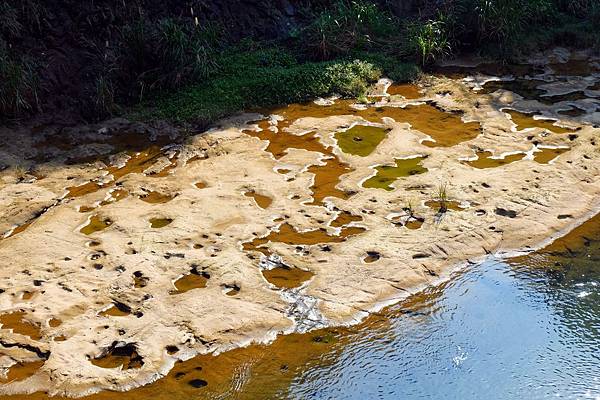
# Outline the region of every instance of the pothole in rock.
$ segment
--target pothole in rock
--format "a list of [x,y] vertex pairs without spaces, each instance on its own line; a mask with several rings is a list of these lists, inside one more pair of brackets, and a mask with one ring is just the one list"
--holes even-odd
[[21,299],[26,301],[30,300],[34,297],[37,292],[35,291],[24,290],[21,295]]
[[565,76],[588,76],[592,74],[600,72],[598,68],[587,60],[570,59],[563,63],[553,63],[548,65],[553,71],[556,75]]
[[127,316],[131,314],[131,308],[127,305],[123,303],[119,302],[114,302],[109,308],[99,313],[99,315],[107,317],[122,317]]
[[398,226],[402,226],[412,230],[420,229],[425,221],[423,217],[416,216],[410,212],[406,214],[394,216],[390,219],[393,224]]
[[540,101],[545,98],[541,96],[546,93],[546,91],[538,88],[539,85],[546,83],[546,81],[530,79],[517,79],[513,80],[495,80],[489,81],[484,84],[482,90],[478,93],[489,94],[496,92],[498,90],[505,90],[517,94],[527,100],[536,100]]
[[424,218],[420,217],[416,217],[412,216],[414,217],[409,218],[404,224],[405,227],[412,230],[416,230],[421,228],[425,220]]
[[359,222],[363,220],[364,219],[360,216],[354,215],[351,213],[347,211],[341,211],[336,217],[332,222],[331,220],[330,226],[335,228],[339,228],[346,225],[350,224],[352,222]]
[[463,122],[460,114],[443,111],[429,104],[412,107],[407,107],[407,113],[403,116],[391,116],[397,122],[406,122],[410,123],[412,128],[428,135],[431,139],[423,141],[423,144],[429,147],[450,147],[476,138],[481,132],[481,127],[479,122]]
[[371,154],[384,138],[388,135],[389,129],[374,126],[362,125],[356,125],[345,131],[335,133],[335,138],[340,149],[345,153],[365,157]]
[[169,225],[173,222],[173,219],[169,218],[162,218],[158,217],[156,218],[152,218],[149,220],[151,228],[158,229],[165,227]]
[[139,199],[147,203],[154,204],[162,204],[166,203],[170,201],[177,196],[175,195],[163,194],[157,191],[151,191],[139,196]]
[[201,189],[207,188],[208,186],[205,182],[201,181],[199,181],[194,184],[196,188]]
[[511,80],[495,80],[486,82],[480,92],[484,94],[490,94],[500,90],[505,90],[517,94],[527,100],[534,100],[546,105],[552,105],[561,102],[585,100],[589,97],[583,90],[575,90],[568,93],[557,95],[548,95],[547,91],[538,87],[549,83],[539,79],[523,79],[519,78]]
[[253,190],[249,190],[243,194],[247,197],[253,198],[255,202],[260,208],[265,209],[269,207],[272,203],[273,199],[265,195],[260,194],[256,192]]
[[363,257],[363,261],[366,263],[373,263],[377,261],[381,258],[381,254],[379,252],[373,251],[367,251],[366,255]]
[[267,281],[278,288],[283,289],[291,289],[299,287],[314,276],[314,273],[299,268],[291,267],[284,265],[280,265],[271,269],[266,269],[262,270],[262,274]]
[[277,242],[292,245],[311,245],[325,243],[337,243],[345,241],[348,237],[362,233],[367,229],[360,227],[346,227],[342,228],[339,235],[330,235],[325,229],[321,229],[299,232],[294,229],[289,223],[284,223],[279,227],[278,231],[273,231],[264,237],[258,237],[251,241],[243,244],[244,251],[258,251],[268,256],[270,251],[264,246],[270,242]]
[[526,129],[537,128],[543,129],[558,134],[569,133],[578,130],[575,128],[564,128],[555,125],[556,120],[540,119],[535,119],[534,117],[535,113],[528,113],[507,109],[503,109],[502,111],[509,114],[518,131],[521,131]]
[[322,205],[325,198],[330,197],[334,197],[346,200],[352,195],[344,191],[337,188],[339,182],[342,175],[352,172],[353,170],[348,164],[341,162],[337,157],[333,156],[323,160],[325,165],[312,165],[308,167],[307,172],[314,174],[313,184],[310,188],[313,200],[307,205]]
[[93,365],[103,368],[121,368],[124,370],[141,368],[144,363],[143,358],[138,354],[136,345],[132,343],[113,342],[111,346],[105,350],[101,356],[93,359],[91,361]]
[[140,271],[135,271],[133,274],[134,287],[137,288],[142,288],[146,287],[149,281],[149,278],[143,275],[144,274]]
[[175,289],[170,292],[171,295],[175,295],[184,293],[191,290],[201,288],[205,288],[209,279],[210,279],[210,275],[208,272],[198,269],[198,266],[193,266],[189,273],[181,277],[174,282]]
[[0,382],[15,382],[22,381],[34,375],[44,364],[46,360],[38,360],[34,361],[18,362],[17,363],[9,367],[5,378],[0,380]]
[[503,217],[514,218],[516,218],[518,214],[516,211],[506,209],[498,207],[495,210],[495,214]]
[[102,217],[99,215],[94,215],[90,217],[90,218],[87,224],[80,229],[80,232],[86,235],[90,235],[96,232],[102,231],[112,225],[113,222],[108,218]]
[[479,122],[463,122],[461,112],[448,112],[437,107],[433,103],[429,104],[412,105],[401,107],[386,106],[382,107],[370,107],[364,110],[360,110],[357,114],[370,122],[379,123],[383,117],[391,118],[398,123],[409,123],[411,128],[429,136],[429,139],[423,140],[423,145],[430,147],[451,147],[466,141],[474,139],[481,133],[481,126]]
[[452,200],[445,200],[433,199],[425,202],[425,206],[443,213],[449,210],[456,211],[461,211],[465,210],[465,207],[462,207],[460,202]]
[[277,159],[282,158],[291,148],[317,152],[325,154],[331,153],[321,144],[316,131],[311,132],[301,135],[290,134],[285,129],[291,125],[291,121],[286,120],[282,121],[277,121],[277,125],[275,125],[276,131],[272,130],[272,127],[268,120],[263,120],[258,123],[260,131],[248,130],[242,131],[248,135],[269,142],[265,150],[273,155]]
[[[324,157],[319,164],[309,166],[306,172],[314,174],[314,181],[310,189],[313,193],[313,200],[309,205],[321,205],[326,197],[334,197],[345,199],[349,197],[347,193],[336,188],[341,176],[352,171],[348,164],[342,162],[332,153],[332,149],[324,146],[320,141],[315,132],[311,132],[303,135],[295,135],[287,132],[286,128],[290,126],[293,120],[277,121],[277,125],[272,126],[267,119],[258,122],[259,131],[249,130],[242,131],[247,135],[268,141],[265,151],[269,152],[277,159],[283,157],[290,148],[301,149],[322,153]],[[291,105],[284,110],[293,114],[295,109],[299,105]],[[314,105],[316,111],[326,107]],[[313,116],[309,114],[304,116]]]
[[0,315],[0,322],[2,330],[8,329],[13,331],[13,333],[27,336],[36,341],[40,340],[42,336],[39,324],[29,321],[26,317],[27,313],[23,311],[18,311]]
[[526,154],[524,153],[519,153],[507,155],[503,157],[494,158],[492,152],[488,151],[479,151],[475,153],[477,158],[478,159],[466,161],[462,161],[466,164],[474,168],[481,169],[495,168],[510,164],[514,162],[519,161],[525,158]]
[[552,161],[556,159],[556,158],[570,150],[569,148],[565,147],[550,148],[548,147],[538,147],[534,153],[534,161],[535,161],[541,164],[548,164]]
[[424,173],[428,171],[426,168],[421,165],[422,161],[428,157],[426,156],[418,156],[413,158],[401,159],[395,159],[395,165],[384,165],[374,167],[376,174],[363,182],[362,186],[366,188],[375,188],[390,191],[395,189],[390,185],[400,178]]
[[193,379],[187,382],[187,383],[194,388],[200,388],[204,387],[208,385],[208,382],[204,380],[200,379]]
[[241,291],[241,287],[237,284],[224,284],[223,286],[222,284],[223,291],[226,295],[231,296],[235,296]]

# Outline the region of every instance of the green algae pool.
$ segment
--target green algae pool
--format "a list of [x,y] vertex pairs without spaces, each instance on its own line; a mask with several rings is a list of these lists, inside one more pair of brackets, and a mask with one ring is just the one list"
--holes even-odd
[[363,187],[368,188],[376,188],[391,191],[395,189],[390,185],[400,178],[424,173],[429,170],[421,165],[422,161],[428,157],[426,156],[420,156],[412,158],[395,160],[395,165],[386,165],[378,166],[374,168],[377,172],[374,176],[368,179],[363,183]]
[[363,157],[370,155],[386,136],[389,131],[389,129],[374,126],[364,125],[356,125],[348,130],[336,133],[335,137],[339,146],[343,152]]

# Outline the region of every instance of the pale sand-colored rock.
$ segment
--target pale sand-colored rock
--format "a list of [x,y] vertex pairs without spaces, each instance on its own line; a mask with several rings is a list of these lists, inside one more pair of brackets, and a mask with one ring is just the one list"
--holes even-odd
[[[357,192],[347,200],[329,197],[325,206],[310,205],[313,177],[305,168],[321,162],[322,154],[294,148],[278,160],[264,150],[267,143],[242,132],[250,115],[230,119],[205,135],[196,135],[151,166],[158,172],[175,160],[177,165],[164,177],[152,177],[137,172],[120,177],[118,188],[130,193],[125,199],[99,206],[114,185],[78,198],[65,198],[66,189],[103,175],[96,164],[41,166],[45,179],[18,182],[14,168],[2,172],[0,207],[2,233],[31,220],[39,210],[48,209],[25,230],[0,242],[0,309],[5,313],[23,309],[32,323],[41,325],[42,339],[37,341],[1,328],[0,369],[5,372],[15,360],[28,361],[36,354],[18,347],[5,347],[10,343],[29,344],[51,354],[46,362],[32,378],[0,386],[0,393],[28,393],[39,391],[77,396],[103,389],[128,389],[164,376],[178,358],[185,359],[198,353],[219,352],[308,325],[291,312],[290,301],[317,302],[309,317],[313,324],[345,324],[446,276],[451,267],[493,252],[534,247],[595,212],[600,200],[598,128],[578,124],[589,116],[570,119],[563,124],[579,128],[573,141],[565,134],[544,134],[540,128],[519,133],[502,107],[541,111],[556,118],[558,108],[525,102],[502,93],[481,96],[459,81],[433,78],[427,83],[423,100],[434,100],[442,109],[464,112],[463,121],[479,121],[484,129],[478,138],[448,148],[424,146],[425,133],[412,130],[408,124],[386,118],[379,124],[392,130],[369,157],[350,156],[335,148],[334,153],[355,170],[344,176],[337,188]],[[282,294],[267,283],[259,269],[260,253],[243,251],[242,244],[275,231],[283,218],[298,231],[324,228],[333,236],[340,230],[329,225],[337,215],[336,207],[364,218],[351,224],[367,230],[342,242],[305,246],[272,243],[267,247],[288,265],[312,271],[316,275],[302,287]],[[373,166],[416,155],[428,155],[423,164],[429,172],[396,180],[393,191],[362,188],[361,183],[375,173]],[[357,116],[334,116],[326,118],[302,118],[289,127],[290,132],[300,134],[317,128],[322,144],[335,146],[334,133],[362,120]],[[114,342],[134,343],[145,364],[139,369],[101,368],[90,363]],[[474,169],[459,160],[473,158],[477,150],[490,150],[495,156],[528,151],[526,159],[498,168]],[[423,205],[446,182],[449,198],[470,206],[462,211],[449,211],[435,224],[437,210]],[[206,287],[173,295],[174,282],[196,266],[210,274]],[[547,165],[532,161],[533,140],[545,145],[567,146],[571,149]],[[417,231],[394,225],[388,216],[402,213],[408,201],[425,222]],[[94,214],[113,221],[106,229],[85,236],[80,230]],[[131,314],[124,316],[100,316],[115,300],[131,307]],[[151,190],[176,197],[166,203],[150,204],[138,198]],[[248,189],[273,198],[272,204],[264,210],[246,195]],[[150,218],[168,218],[174,221],[162,229],[150,228]],[[134,287],[134,271],[146,278],[146,287]],[[362,261],[368,250],[382,255],[370,264]],[[234,296],[225,295],[225,286],[237,285],[242,290]],[[164,347],[175,344],[181,351],[170,356]],[[47,325],[52,317],[63,321],[57,328]],[[22,291],[35,291],[32,299],[22,300]],[[80,205],[97,207],[88,213],[79,212]],[[385,106],[404,106],[412,102],[399,101]],[[503,210],[516,213],[515,217],[501,216]],[[188,163],[193,155],[208,157]],[[206,188],[195,187],[196,182],[205,182]],[[62,334],[65,341],[52,340]]]

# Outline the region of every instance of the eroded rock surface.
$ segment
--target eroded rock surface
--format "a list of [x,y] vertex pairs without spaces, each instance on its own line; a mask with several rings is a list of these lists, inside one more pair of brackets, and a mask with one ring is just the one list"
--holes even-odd
[[[599,115],[595,96],[549,104],[501,88],[484,94],[479,89],[489,77],[462,78],[432,77],[422,82],[420,90],[399,91],[372,93],[377,103],[358,106],[349,101],[286,107],[266,116],[248,114],[229,119],[207,133],[181,140],[162,128],[147,133],[155,140],[140,149],[138,137],[114,134],[132,128],[124,121],[78,131],[25,135],[4,132],[0,162],[10,166],[0,173],[0,289],[0,349],[1,393],[44,392],[77,396],[105,389],[129,389],[166,375],[177,360],[273,338],[275,334],[355,321],[376,309],[442,278],[452,266],[495,252],[533,247],[593,214],[600,198]],[[582,90],[581,79],[555,79],[548,54],[538,62],[549,67],[535,79],[545,78],[544,90],[562,94]],[[365,140],[366,133],[345,140],[352,151],[345,153],[335,139],[343,132],[352,132],[354,126],[378,127],[376,140]],[[415,160],[412,167],[386,177],[385,187],[366,184],[384,166],[402,166],[397,160]],[[532,114],[532,125],[524,128],[513,121],[509,109]],[[587,112],[576,116],[560,113],[574,106]],[[589,88],[599,83],[600,75],[586,75]]]

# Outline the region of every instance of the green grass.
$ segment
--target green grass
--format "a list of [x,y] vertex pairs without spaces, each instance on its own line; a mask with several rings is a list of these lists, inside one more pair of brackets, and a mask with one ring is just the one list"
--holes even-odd
[[204,82],[190,85],[175,92],[165,93],[155,101],[144,103],[139,111],[139,116],[143,117],[164,118],[179,121],[191,121],[204,125],[211,123],[220,118],[243,110],[306,101],[322,96],[337,94],[347,97],[357,97],[365,93],[369,84],[377,80],[381,75],[381,70],[370,63],[358,60],[298,63],[290,54],[272,49],[261,49],[246,53],[232,53],[224,56],[223,68]]
[[35,64],[32,60],[25,56],[17,56],[6,51],[0,42],[0,85],[0,118],[11,117],[19,115],[25,112],[34,110],[38,108],[39,102],[38,96],[39,90],[39,83]]
[[321,12],[315,14],[311,23],[296,33],[297,37],[309,56],[321,60],[329,60],[346,55],[353,50],[365,50],[380,47],[383,43],[396,35],[398,31],[398,22],[394,16],[372,2],[361,0],[337,0],[329,7],[324,8]]

